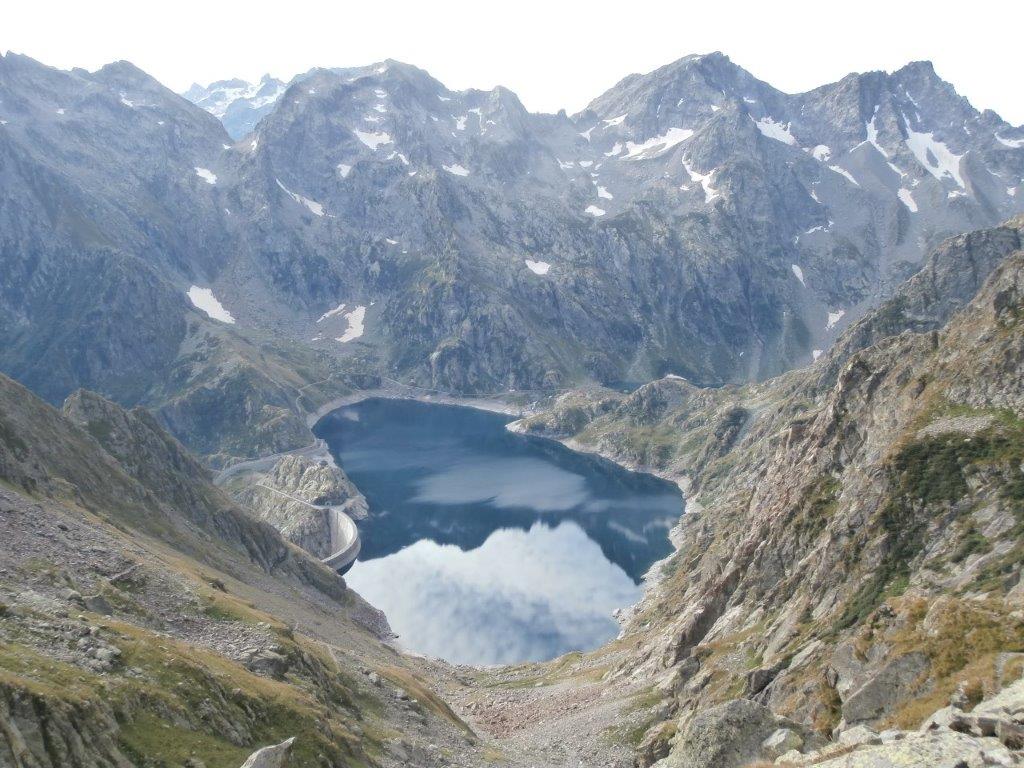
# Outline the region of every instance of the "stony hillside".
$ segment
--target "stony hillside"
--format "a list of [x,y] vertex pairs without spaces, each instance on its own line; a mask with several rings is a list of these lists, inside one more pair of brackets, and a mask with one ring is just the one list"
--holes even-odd
[[[562,389],[584,383],[642,382],[671,373],[705,386],[761,380],[812,360],[853,320],[887,297],[915,268],[927,250],[950,234],[995,224],[1021,210],[1024,146],[1021,131],[990,112],[977,112],[924,62],[890,73],[859,73],[801,95],[783,94],[718,54],[687,57],[648,74],[627,77],[576,116],[531,114],[508,89],[453,91],[420,69],[394,61],[347,69],[315,69],[268,94],[226,81],[190,104],[126,62],[66,73],[10,53],[0,60],[0,216],[5,270],[0,278],[0,368],[55,404],[81,386],[128,405],[145,405],[187,446],[218,466],[311,443],[304,416],[334,395],[389,379],[459,393]],[[250,134],[236,140],[215,117],[235,97],[267,111]]]
[[442,762],[440,750],[458,749],[472,763],[482,759],[475,735],[429,689],[422,667],[383,644],[389,632],[382,616],[345,588],[344,581],[265,524],[252,519],[208,481],[205,471],[143,410],[128,412],[90,392],[75,394],[62,414],[0,375],[0,626],[0,765],[39,768],[103,766],[199,766],[237,768],[255,749],[294,738],[290,766],[432,765]]
[[[519,428],[566,436],[625,462],[651,465],[689,487],[689,509],[673,535],[679,551],[660,568],[657,585],[626,620],[624,635],[594,653],[499,669],[455,667],[395,652],[383,617],[344,587],[344,581],[210,484],[208,471],[143,408],[127,411],[99,395],[76,391],[59,412],[7,378],[0,376],[0,594],[0,757],[16,766],[240,765],[254,750],[278,743],[290,766],[625,765],[744,766],[763,759],[793,765],[933,765],[937,755],[954,756],[970,767],[1020,761],[1024,622],[1020,609],[1022,447],[1024,255],[1019,249],[1020,220],[1002,227],[953,239],[932,253],[924,270],[815,365],[760,384],[703,390],[678,378],[660,379],[627,396],[606,390],[571,393]],[[338,472],[297,456],[274,464],[267,485],[316,502],[359,499]],[[972,275],[952,270],[967,254]]]
[[[629,745],[618,731],[639,721],[634,698],[647,690],[642,684],[611,691],[600,680],[608,658],[624,658],[613,649],[589,660],[573,653],[554,664],[495,669],[459,667],[399,652],[384,617],[347,588],[343,579],[244,510],[210,482],[208,472],[143,409],[126,410],[91,392],[76,392],[60,412],[0,374],[0,610],[0,764],[6,768],[58,768],[247,767],[465,766],[596,765],[624,768],[630,761]],[[273,485],[318,502],[333,502],[353,490],[339,475],[311,460],[281,460],[268,475]],[[287,514],[258,498],[259,510]],[[245,762],[251,754],[276,763]]]
[[[703,748],[709,708],[741,697],[804,725],[806,750],[814,747],[810,732],[826,737],[859,725],[912,728],[952,699],[965,709],[1019,676],[1024,652],[1024,618],[1021,609],[1024,432],[1023,339],[1024,265],[1019,222],[952,240],[935,251],[924,270],[902,288],[894,301],[847,332],[828,357],[810,367],[758,385],[707,390],[667,377],[625,396],[599,390],[562,396],[552,410],[521,422],[518,428],[563,437],[629,464],[651,467],[688,487],[688,509],[673,537],[679,550],[661,569],[660,582],[633,614],[626,635],[635,650],[616,675],[658,677],[669,717],[654,718],[640,749],[645,764],[667,755],[666,765],[711,765]],[[762,757],[761,744],[779,725],[760,716],[762,734],[732,766]]]

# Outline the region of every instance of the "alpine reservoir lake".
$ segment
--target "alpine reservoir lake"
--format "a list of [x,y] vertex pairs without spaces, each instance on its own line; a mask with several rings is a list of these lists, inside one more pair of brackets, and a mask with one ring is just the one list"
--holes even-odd
[[575,452],[554,441],[512,433],[505,428],[514,417],[471,408],[394,399],[370,399],[335,410],[320,421],[314,430],[369,502],[370,516],[358,522],[362,540],[362,553],[345,577],[350,586],[385,613],[403,648],[459,663],[492,664],[547,660],[574,650],[588,651],[617,636],[619,627],[611,614],[640,600],[642,577],[652,564],[671,553],[668,532],[682,513],[682,496],[676,485],[645,474],[631,472],[598,457]]

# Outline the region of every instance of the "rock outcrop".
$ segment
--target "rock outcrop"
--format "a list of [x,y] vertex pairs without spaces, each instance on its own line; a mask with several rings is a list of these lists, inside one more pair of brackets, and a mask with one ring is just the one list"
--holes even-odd
[[288,755],[294,742],[294,736],[279,744],[261,748],[255,752],[242,764],[241,768],[285,768],[288,762]]
[[663,768],[740,768],[762,759],[773,759],[788,751],[807,745],[824,742],[821,736],[813,733],[809,728],[777,716],[766,707],[750,700],[738,699],[701,711],[689,720],[685,730],[679,737],[669,756],[657,764]]
[[[64,416],[87,433],[110,456],[118,463],[118,468],[138,484],[137,495],[149,502],[173,510],[163,513],[172,526],[180,527],[179,517],[207,532],[214,533],[218,543],[227,543],[244,552],[268,571],[277,570],[294,575],[327,591],[343,592],[344,587],[328,570],[297,554],[271,525],[253,519],[226,494],[212,484],[210,473],[143,408],[127,410],[95,393],[80,390],[67,399],[64,408]],[[187,531],[182,531],[181,545],[192,538]],[[204,547],[202,543],[194,542],[189,546]],[[92,481],[102,489],[102,482]]]
[[930,715],[918,730],[887,729],[879,732],[862,725],[840,728],[831,742],[801,725],[785,721],[763,706],[744,699],[734,700],[700,712],[690,718],[685,729],[675,739],[669,755],[655,763],[656,768],[740,768],[744,766],[773,764],[783,766],[829,766],[833,768],[887,768],[892,765],[913,768],[931,768],[941,765],[981,768],[985,766],[1015,766],[1024,764],[1024,679],[1020,679],[993,695],[975,704],[967,703],[969,713],[952,705]]

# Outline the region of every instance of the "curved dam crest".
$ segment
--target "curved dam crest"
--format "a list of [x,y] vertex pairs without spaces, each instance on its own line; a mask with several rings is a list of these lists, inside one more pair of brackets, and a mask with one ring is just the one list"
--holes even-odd
[[504,428],[514,416],[464,407],[405,400],[371,399],[336,409],[318,422],[313,431],[369,501],[370,515],[358,523],[362,548],[345,578],[351,586],[386,614],[404,648],[458,663],[493,664],[551,659],[570,651],[592,649],[615,637],[620,629],[612,614],[640,600],[644,573],[673,550],[667,535],[682,513],[682,496],[675,484],[621,468],[600,457],[577,453],[553,441],[516,434]]
[[326,512],[328,516],[328,525],[330,533],[331,553],[320,561],[343,575],[359,555],[361,548],[361,537],[355,522],[344,510],[345,505],[337,506],[329,506],[317,505],[287,492],[260,482],[258,486],[271,492],[312,508]]

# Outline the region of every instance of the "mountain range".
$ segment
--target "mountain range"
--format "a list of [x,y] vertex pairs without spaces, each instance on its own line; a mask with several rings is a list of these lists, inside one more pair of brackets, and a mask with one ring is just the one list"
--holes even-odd
[[[1024,208],[1024,132],[989,112],[977,112],[925,63],[848,77],[804,94],[785,95],[719,55],[689,56],[646,75],[627,76],[576,116],[530,114],[509,90],[453,92],[421,70],[392,60],[356,69],[315,69],[282,88],[267,78],[257,87],[231,80],[187,92],[204,110],[125,62],[92,72],[58,70],[10,53],[0,61],[0,140],[4,275],[0,278],[1,368],[56,403],[82,385],[129,405],[146,404],[187,445],[217,463],[309,442],[303,416],[322,401],[374,376],[461,394],[556,389],[579,383],[638,383],[670,372],[707,385],[763,379],[812,360],[846,324],[886,297],[916,267],[925,251],[949,234],[996,223]],[[213,114],[227,115],[239,100],[269,110],[243,139],[233,139]]]

